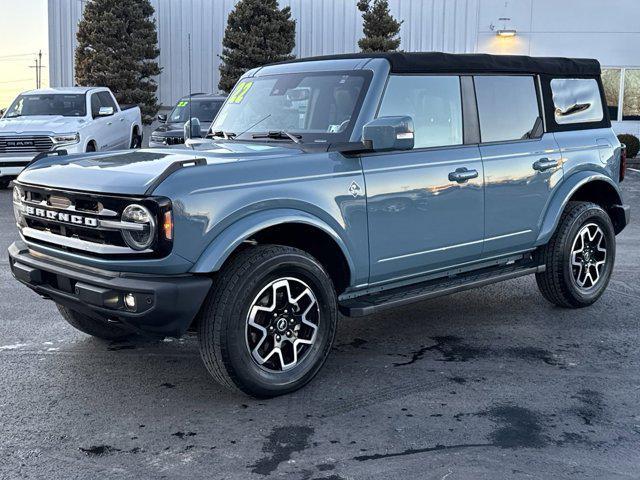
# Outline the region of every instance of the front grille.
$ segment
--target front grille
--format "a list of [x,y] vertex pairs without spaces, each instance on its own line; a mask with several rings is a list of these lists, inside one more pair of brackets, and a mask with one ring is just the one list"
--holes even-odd
[[24,153],[28,154],[33,153],[47,152],[51,150],[53,146],[52,138],[42,135],[37,136],[0,136],[0,154],[19,154]]
[[179,136],[175,136],[173,137],[166,137],[166,144],[169,145],[175,145],[184,144],[185,142],[184,138]]
[[109,258],[125,255],[149,256],[156,257],[167,253],[171,247],[170,242],[157,240],[148,250],[141,252],[131,249],[125,241],[121,229],[121,214],[126,206],[132,203],[137,203],[145,206],[155,215],[157,223],[166,209],[170,207],[170,201],[160,198],[139,198],[101,195],[97,196],[89,193],[65,191],[33,186],[18,184],[22,200],[18,208],[22,213],[19,224],[23,236],[30,242],[54,247],[62,250],[80,252],[84,254]]

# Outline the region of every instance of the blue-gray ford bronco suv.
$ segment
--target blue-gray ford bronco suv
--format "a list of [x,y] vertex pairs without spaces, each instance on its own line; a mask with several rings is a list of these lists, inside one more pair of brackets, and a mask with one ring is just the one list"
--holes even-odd
[[630,221],[619,187],[625,171],[625,151],[612,131],[597,60],[427,53],[347,54],[300,60],[253,69],[241,78],[215,119],[206,138],[188,140],[188,148],[68,155],[41,155],[17,178],[12,199],[20,238],[8,249],[13,276],[43,297],[53,300],[64,318],[75,328],[102,339],[117,339],[127,335],[178,336],[197,329],[202,358],[211,375],[223,385],[259,397],[277,396],[300,388],[318,372],[332,347],[339,313],[353,317],[533,273],[544,298],[567,309],[589,306],[604,293],[614,266],[616,236]]

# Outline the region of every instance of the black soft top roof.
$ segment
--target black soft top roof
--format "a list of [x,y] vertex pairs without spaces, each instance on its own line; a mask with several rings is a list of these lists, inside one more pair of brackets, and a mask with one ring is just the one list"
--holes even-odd
[[358,53],[301,58],[282,63],[315,61],[322,60],[384,58],[390,62],[392,72],[401,73],[525,73],[557,75],[597,76],[601,74],[600,63],[594,59],[551,57],[537,57],[506,55],[474,54],[453,54],[437,52],[389,52],[385,53]]

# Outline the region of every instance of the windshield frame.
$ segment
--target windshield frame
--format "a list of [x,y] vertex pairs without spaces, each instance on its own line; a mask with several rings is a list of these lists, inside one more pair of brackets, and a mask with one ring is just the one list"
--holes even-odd
[[[18,95],[4,113],[2,118],[6,119],[26,117],[43,116],[61,116],[67,118],[83,118],[87,116],[87,93],[54,92],[52,93],[23,93]],[[73,96],[82,97],[82,101],[83,109],[80,115],[61,115],[53,113],[49,114],[29,115],[22,114],[14,116],[9,115],[12,109],[16,108],[20,100],[27,97],[56,96],[54,95],[69,96]]]
[[[373,71],[363,69],[361,70],[339,70],[305,71],[274,73],[266,75],[250,76],[241,77],[225,101],[208,129],[209,135],[218,130],[214,125],[217,119],[224,111],[236,87],[240,82],[250,80],[258,80],[290,76],[336,76],[345,75],[363,77],[363,82],[354,106],[348,126],[342,132],[314,132],[292,129],[279,129],[300,137],[301,144],[320,145],[326,145],[337,143],[348,142],[353,132],[373,78]],[[248,131],[234,132],[233,140],[240,140],[244,142],[269,143],[292,143],[289,138],[253,138],[254,135],[265,135],[278,129],[273,128],[261,130],[259,124],[254,127],[250,127]]]

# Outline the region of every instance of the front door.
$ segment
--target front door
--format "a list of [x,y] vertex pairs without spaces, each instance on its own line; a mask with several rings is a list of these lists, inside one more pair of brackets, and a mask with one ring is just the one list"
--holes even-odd
[[541,217],[555,189],[561,182],[563,171],[560,151],[553,134],[545,133],[539,138],[530,138],[536,121],[541,116],[535,76],[517,76],[478,76],[474,77],[480,123],[481,143],[480,148],[485,172],[485,241],[483,257],[491,257],[502,254],[531,248],[538,236]]
[[483,168],[478,145],[463,145],[461,94],[459,76],[390,76],[378,116],[410,115],[414,119],[415,135],[415,146],[414,150],[363,155],[362,161],[366,184],[370,250],[370,284],[416,276],[478,259],[482,250],[484,226]]

